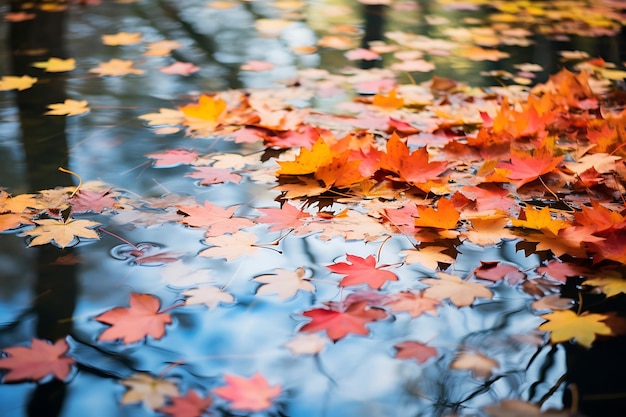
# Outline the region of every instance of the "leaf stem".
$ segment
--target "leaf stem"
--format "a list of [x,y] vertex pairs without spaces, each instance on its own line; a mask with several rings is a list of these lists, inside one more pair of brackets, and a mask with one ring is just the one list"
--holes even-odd
[[116,238],[132,247],[134,249],[138,251],[141,251],[141,249],[136,246],[129,241],[103,228],[97,228],[96,230],[100,231]]
[[76,173],[62,167],[58,167],[58,171],[70,174],[78,178],[79,182],[75,189],[70,196],[71,199],[79,190],[83,183],[82,178]]

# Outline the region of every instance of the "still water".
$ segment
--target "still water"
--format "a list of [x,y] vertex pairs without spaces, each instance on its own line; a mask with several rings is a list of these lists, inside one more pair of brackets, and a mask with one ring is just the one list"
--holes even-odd
[[[626,41],[621,30],[625,6],[619,2],[563,2],[563,10],[583,10],[566,16],[555,2],[459,2],[249,1],[143,0],[61,5],[51,11],[28,9],[36,18],[1,24],[0,75],[32,75],[41,81],[25,91],[0,91],[0,187],[13,196],[79,184],[76,176],[56,170],[59,165],[79,175],[88,190],[106,191],[114,202],[83,217],[102,224],[97,241],[87,239],[62,249],[50,244],[28,247],[29,240],[13,228],[0,236],[0,348],[30,345],[32,338],[67,342],[74,364],[66,377],[0,384],[0,416],[118,416],[189,415],[163,409],[191,391],[213,400],[205,408],[206,415],[331,416],[465,416],[514,415],[488,409],[506,400],[519,400],[558,410],[573,407],[564,377],[578,349],[546,344],[537,328],[543,321],[531,306],[533,296],[503,281],[489,288],[495,295],[461,308],[448,304],[416,318],[404,311],[367,325],[367,334],[315,339],[320,349],[289,345],[306,333],[299,331],[307,320],[303,312],[345,299],[351,292],[375,305],[382,295],[414,288],[416,279],[436,277],[435,268],[466,278],[485,261],[509,264],[529,275],[546,259],[517,249],[515,239],[484,247],[469,243],[458,244],[455,265],[402,265],[404,251],[414,248],[410,238],[384,230],[377,220],[357,218],[346,235],[325,230],[324,222],[316,227],[326,234],[277,232],[260,223],[244,229],[256,236],[255,244],[213,256],[196,255],[212,247],[205,228],[191,227],[183,221],[189,207],[206,202],[223,208],[236,207],[235,218],[258,219],[260,208],[278,208],[276,181],[259,178],[254,172],[273,168],[254,160],[235,167],[244,179],[202,185],[188,165],[177,162],[160,167],[150,155],[181,148],[215,160],[215,155],[257,156],[267,150],[262,144],[208,135],[159,131],[140,116],[196,102],[201,93],[246,89],[256,100],[287,100],[294,108],[338,112],[359,93],[371,97],[386,78],[415,86],[436,76],[453,79],[487,91],[518,82],[528,86],[547,81],[548,76],[587,57],[601,57],[620,68],[626,60]],[[94,318],[116,307],[128,307],[131,293],[158,296],[161,311],[172,315],[163,337],[149,336],[133,343],[100,340],[106,325]],[[387,282],[381,291],[337,287],[338,275],[329,273],[328,265],[345,261],[345,255],[374,256],[397,273],[397,282]],[[215,393],[229,374],[249,378],[258,373],[281,392],[265,407],[239,409]],[[288,296],[260,295],[258,277],[300,270],[315,290],[300,290]],[[423,362],[398,357],[396,345],[411,340],[437,348],[437,354]],[[79,116],[43,116],[49,105],[68,99],[88,101],[90,112]],[[112,59],[132,60],[141,73],[118,76],[100,76],[91,70]],[[587,415],[610,415],[624,395],[611,389],[606,398],[584,407]],[[46,72],[31,65],[53,57],[77,60],[71,72]],[[187,292],[210,286],[224,291],[221,298],[193,304]],[[142,34],[139,42],[105,45],[101,37],[122,32]],[[363,47],[381,51],[381,59],[350,59],[346,52]],[[192,63],[197,68],[190,74],[166,74],[160,70],[176,62]],[[134,398],[129,380],[139,374],[156,379]],[[150,45],[167,39],[179,43],[169,54],[150,54]],[[472,354],[471,365],[457,369],[451,366],[464,353]],[[337,200],[325,208],[335,216],[344,209]],[[560,286],[547,281],[548,292],[560,293]],[[171,383],[170,391],[159,394],[159,383]],[[270,64],[262,72],[241,67]],[[226,159],[221,166],[233,168],[235,159]],[[371,221],[369,234],[357,229]],[[4,15],[18,2],[0,8]],[[534,408],[522,415],[541,415]],[[346,74],[355,74],[346,85]]]

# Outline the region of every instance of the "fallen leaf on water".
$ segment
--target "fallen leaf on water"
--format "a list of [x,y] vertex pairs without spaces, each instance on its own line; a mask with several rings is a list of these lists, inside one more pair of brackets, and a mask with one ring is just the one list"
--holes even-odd
[[202,304],[206,305],[210,309],[214,309],[221,303],[231,304],[235,301],[233,295],[213,285],[203,285],[196,288],[192,288],[182,292],[181,294],[190,297],[185,300],[185,305]]
[[226,385],[212,389],[212,393],[231,402],[230,406],[233,410],[254,412],[264,410],[268,408],[272,405],[272,400],[280,394],[282,390],[280,385],[270,386],[267,380],[261,374],[257,373],[251,377],[247,378],[235,375],[225,374],[224,377]]
[[176,62],[168,66],[161,68],[159,71],[165,74],[172,75],[178,75],[187,76],[192,74],[200,70],[201,68],[191,63],[185,62]]
[[394,345],[396,352],[395,357],[402,359],[415,359],[418,363],[422,364],[426,362],[429,358],[437,356],[438,352],[437,349],[417,341],[405,341]]
[[495,360],[478,353],[462,352],[457,354],[455,359],[451,362],[450,367],[451,369],[466,370],[470,370],[475,377],[484,378],[489,378],[492,374],[493,370],[499,366],[499,363]]
[[88,113],[90,109],[86,100],[79,101],[75,100],[67,99],[63,103],[51,104],[47,107],[51,109],[43,114],[48,115],[62,115],[71,116],[83,114]]
[[142,402],[150,409],[155,410],[160,408],[165,405],[166,397],[175,397],[179,395],[179,391],[176,383],[172,381],[163,379],[159,377],[156,378],[146,373],[136,373],[127,378],[120,381],[121,384],[125,385],[128,389],[121,398],[121,403],[126,404],[138,402]]
[[205,243],[213,246],[201,251],[197,256],[213,258],[225,258],[228,262],[243,256],[253,256],[257,254],[259,248],[255,246],[257,242],[257,236],[253,233],[238,231],[231,235],[228,234],[219,236],[207,237]]
[[42,219],[34,221],[36,227],[21,233],[34,238],[29,242],[29,246],[36,246],[50,243],[63,248],[67,247],[78,242],[79,238],[96,239],[101,239],[98,234],[94,229],[102,224],[93,221],[82,219],[71,219],[67,221],[52,219]]
[[423,279],[419,282],[431,286],[424,290],[424,296],[436,299],[449,299],[452,303],[458,307],[468,306],[472,304],[476,298],[484,298],[491,299],[494,295],[486,286],[480,283],[463,281],[460,277],[446,273],[438,272],[439,279],[429,278]]
[[24,75],[20,77],[14,76],[3,76],[0,80],[0,91],[16,89],[20,91],[28,89],[32,87],[39,79],[25,75]]
[[281,301],[294,297],[299,290],[314,293],[316,289],[307,278],[303,278],[307,271],[303,268],[299,268],[294,271],[282,269],[276,269],[275,274],[271,274],[259,275],[251,280],[262,284],[256,291],[256,295],[266,295],[277,294]]
[[199,417],[205,413],[207,409],[213,402],[212,398],[208,397],[204,398],[200,397],[195,391],[191,390],[184,396],[176,396],[170,398],[171,404],[167,406],[159,408],[156,411],[175,417]]
[[109,35],[102,35],[103,44],[111,46],[125,45],[129,45],[141,42],[142,40],[142,34],[139,32],[132,33],[126,32],[118,32],[120,33]]
[[341,262],[325,266],[331,271],[338,274],[347,275],[340,281],[339,286],[343,287],[347,286],[365,284],[374,289],[379,289],[388,281],[395,281],[399,278],[392,272],[384,269],[380,266],[376,266],[376,259],[372,254],[365,258],[355,255],[347,254],[346,257],[347,262]]
[[114,58],[109,61],[105,62],[101,62],[97,68],[93,68],[89,70],[89,72],[98,74],[100,76],[121,76],[131,74],[143,74],[145,70],[134,68],[134,62],[129,60],[123,60]]
[[550,339],[552,343],[559,343],[568,341],[573,339],[582,346],[589,348],[595,339],[597,335],[608,335],[612,334],[611,328],[606,324],[602,322],[610,317],[604,314],[586,313],[579,315],[569,309],[564,311],[556,311],[552,313],[540,316],[547,321],[538,327],[539,330],[550,331]]
[[46,61],[33,63],[33,67],[44,69],[47,72],[62,72],[71,71],[75,69],[76,62],[74,58],[63,59],[51,57]]
[[51,374],[56,378],[63,381],[69,374],[71,369],[71,365],[76,362],[73,358],[66,356],[69,346],[64,339],[60,339],[56,343],[52,344],[47,341],[33,338],[30,347],[22,346],[15,346],[2,349],[8,356],[0,358],[0,369],[8,370],[1,381],[5,383],[29,380],[38,381]]

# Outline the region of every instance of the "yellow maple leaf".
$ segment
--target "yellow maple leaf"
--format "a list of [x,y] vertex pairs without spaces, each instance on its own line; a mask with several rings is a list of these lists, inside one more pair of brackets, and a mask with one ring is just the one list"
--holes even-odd
[[334,156],[328,144],[321,138],[319,138],[310,150],[306,148],[301,148],[300,153],[294,161],[278,161],[278,163],[281,167],[277,174],[280,175],[303,175],[315,173],[319,168],[332,162]]
[[143,120],[147,120],[149,126],[166,125],[173,126],[181,124],[184,120],[184,115],[181,111],[172,109],[164,108],[160,108],[158,113],[151,113],[143,114],[138,117]]
[[168,56],[174,50],[179,48],[183,46],[182,44],[176,41],[168,40],[162,40],[160,41],[153,42],[147,45],[147,49],[143,55],[148,56]]
[[83,219],[73,220],[71,219],[66,222],[62,220],[52,219],[35,220],[36,228],[23,232],[23,235],[34,237],[28,245],[33,246],[53,243],[57,246],[64,248],[77,241],[80,237],[92,239],[99,239],[100,237],[93,228],[100,226],[100,223]]
[[563,229],[571,225],[565,221],[552,218],[551,210],[547,206],[542,208],[541,210],[536,209],[531,206],[527,206],[524,212],[525,214],[526,220],[512,219],[512,225],[516,227],[521,227],[539,230],[549,230],[553,235],[558,235],[559,230]]
[[142,41],[141,36],[142,36],[140,32],[131,33],[125,32],[121,32],[111,35],[102,35],[103,44],[111,46],[126,45],[134,44]]
[[475,282],[468,282],[463,280],[459,277],[454,275],[439,272],[439,279],[431,278],[422,279],[420,282],[431,286],[424,290],[423,296],[440,300],[445,299],[449,299],[452,303],[458,307],[468,306],[472,304],[477,297],[492,299],[493,293],[483,284]]
[[32,87],[39,79],[25,75],[20,77],[16,76],[3,76],[0,80],[0,91],[16,89],[20,91],[28,89]]
[[119,381],[129,389],[122,395],[121,403],[126,404],[138,402],[142,402],[150,409],[155,410],[165,405],[167,397],[175,397],[179,395],[177,385],[172,381],[154,377],[148,374],[142,373],[132,374],[129,378]]
[[110,61],[105,62],[101,62],[97,68],[93,68],[89,70],[89,72],[96,73],[100,76],[121,76],[129,74],[143,74],[145,71],[133,67],[134,63],[130,60],[111,59]]
[[65,115],[70,116],[82,114],[89,112],[91,110],[87,107],[88,103],[86,100],[79,101],[75,100],[68,99],[63,103],[59,103],[47,105],[51,110],[47,111],[44,115]]
[[607,276],[595,278],[585,280],[583,284],[599,287],[602,292],[608,297],[612,297],[621,293],[626,293],[626,279],[623,278],[621,274],[615,271],[607,271],[603,274]]
[[540,316],[548,322],[542,324],[538,329],[544,331],[551,331],[550,337],[551,343],[558,343],[568,341],[573,339],[582,346],[589,348],[597,335],[608,335],[612,334],[611,328],[602,321],[609,317],[603,314],[585,313],[578,315],[571,310],[555,311],[555,312]]
[[193,103],[180,107],[180,110],[187,118],[198,119],[211,122],[216,122],[220,116],[224,111],[226,107],[226,103],[219,97],[215,98],[209,95],[202,94],[199,99],[197,104]]
[[63,59],[52,57],[46,61],[36,62],[31,65],[34,67],[43,69],[47,72],[64,72],[74,70],[76,62],[74,58]]

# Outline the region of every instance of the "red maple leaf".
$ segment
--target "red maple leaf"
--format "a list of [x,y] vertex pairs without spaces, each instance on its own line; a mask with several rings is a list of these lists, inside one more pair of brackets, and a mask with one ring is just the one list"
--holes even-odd
[[474,270],[474,275],[479,278],[495,282],[497,282],[506,278],[509,284],[513,285],[526,277],[526,274],[522,272],[516,267],[510,265],[502,264],[499,262],[489,262],[481,261],[481,265]]
[[269,229],[269,231],[280,231],[290,229],[295,229],[303,224],[302,219],[310,217],[310,215],[290,203],[286,203],[280,208],[262,208],[256,209],[263,214],[257,220],[258,223],[269,224],[273,225]]
[[97,339],[101,341],[113,341],[121,339],[124,344],[136,342],[147,336],[151,336],[156,339],[160,339],[165,334],[165,325],[172,322],[171,316],[167,313],[159,313],[160,303],[158,298],[149,294],[130,293],[130,307],[116,307],[101,314],[95,318],[96,321],[113,325],[104,331]]
[[154,164],[155,167],[172,167],[180,165],[187,165],[192,163],[198,158],[199,154],[195,150],[190,151],[185,149],[168,149],[163,152],[146,154],[145,156],[156,160]]
[[74,359],[65,355],[70,347],[64,339],[59,339],[56,343],[52,344],[47,341],[33,338],[32,340],[31,347],[21,346],[17,346],[5,348],[4,352],[10,356],[0,358],[0,369],[6,369],[9,371],[4,375],[3,382],[13,382],[25,380],[31,380],[38,381],[50,374],[60,380],[64,380],[68,376],[72,364],[75,363]]
[[418,216],[417,206],[414,204],[409,204],[397,209],[384,209],[383,214],[384,218],[388,220],[400,233],[410,235],[414,233],[415,229],[415,220]]
[[335,342],[345,337],[350,333],[365,335],[369,334],[369,330],[364,324],[385,318],[387,314],[381,308],[369,307],[368,302],[360,302],[352,303],[346,309],[341,303],[329,302],[325,304],[330,308],[317,308],[303,312],[303,315],[313,320],[303,326],[299,331],[306,332],[326,331],[329,338]]
[[438,353],[436,349],[425,344],[415,341],[404,341],[393,346],[397,351],[395,357],[402,359],[415,359],[418,363],[422,364],[426,362],[429,358],[436,356]]
[[281,393],[281,386],[270,386],[267,380],[261,374],[257,373],[249,378],[228,374],[224,375],[227,385],[213,389],[212,392],[225,399],[231,401],[231,408],[235,410],[256,412],[264,410],[268,408],[272,405],[272,400]]
[[343,262],[333,264],[326,267],[333,272],[338,274],[347,275],[340,281],[339,286],[359,285],[365,283],[375,289],[380,289],[385,282],[398,280],[398,278],[393,272],[381,269],[383,267],[377,267],[375,258],[372,254],[365,258],[360,257],[356,255],[346,254],[347,263]]
[[425,147],[420,148],[415,151],[410,153],[406,143],[402,141],[398,135],[395,133],[390,136],[386,146],[386,153],[382,155],[379,167],[382,169],[397,173],[400,180],[414,184],[419,183],[424,183],[435,179],[447,169],[447,162],[429,162],[429,155]]
[[173,417],[200,417],[212,403],[212,399],[210,397],[202,398],[194,391],[190,389],[185,396],[175,397],[171,397],[172,404],[158,409],[159,412],[167,414]]
[[626,230],[620,229],[605,236],[606,240],[590,243],[590,251],[594,253],[593,258],[593,263],[595,264],[603,260],[607,259],[622,263],[626,263]]
[[552,172],[560,163],[563,159],[563,156],[554,156],[541,151],[533,155],[518,155],[514,153],[511,154],[510,163],[506,162],[499,163],[496,167],[507,169],[511,171],[508,178],[517,182],[518,188],[525,184],[537,179],[542,175]]

